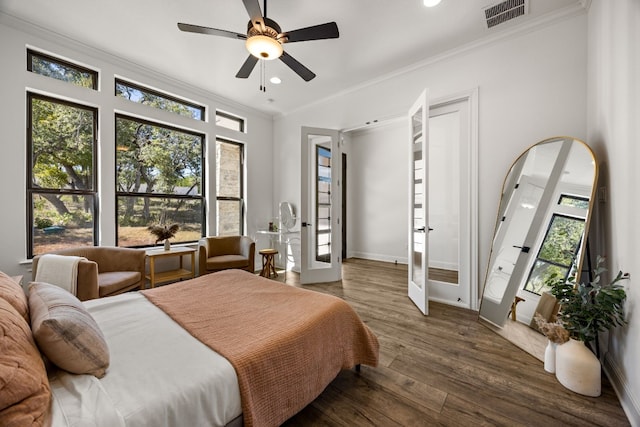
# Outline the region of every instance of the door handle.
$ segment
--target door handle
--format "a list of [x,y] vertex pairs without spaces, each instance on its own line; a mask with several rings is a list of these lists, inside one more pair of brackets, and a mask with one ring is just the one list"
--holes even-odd
[[425,232],[426,228],[424,226],[422,227],[421,227],[417,229],[414,230],[417,232]]
[[306,222],[302,222],[301,225],[303,227],[312,226],[312,224]]
[[513,245],[514,249],[515,248],[521,249],[521,252],[525,253],[529,253],[529,252],[531,248],[527,246],[519,246]]

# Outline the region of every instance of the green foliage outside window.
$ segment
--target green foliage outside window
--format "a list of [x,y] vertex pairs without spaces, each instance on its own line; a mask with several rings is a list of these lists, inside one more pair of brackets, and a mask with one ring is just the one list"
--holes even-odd
[[31,221],[28,251],[30,256],[70,246],[85,245],[93,245],[95,240],[94,229],[95,181],[94,170],[95,136],[96,113],[94,109],[49,98],[29,94],[30,118],[29,134],[30,174],[27,190],[31,208],[30,215]]
[[584,230],[584,220],[555,214],[552,219],[548,230],[524,289],[539,294],[550,290],[548,283],[554,277],[561,277],[566,281],[573,270],[573,261],[581,242]]
[[156,124],[122,116],[116,116],[116,173],[118,212],[118,245],[141,246],[150,244],[150,236],[146,230],[151,225],[179,224],[180,230],[175,237],[175,242],[196,241],[204,232],[202,212],[204,200],[202,195],[203,157],[204,136]]
[[172,112],[173,113],[198,120],[204,120],[205,107],[200,106],[183,101],[158,92],[125,82],[120,80],[116,80],[115,89],[115,95],[137,103],[148,105],[155,108]]
[[97,72],[42,54],[32,51],[28,51],[28,57],[29,59],[28,68],[31,72],[52,78],[70,83],[75,85],[92,89],[97,89]]

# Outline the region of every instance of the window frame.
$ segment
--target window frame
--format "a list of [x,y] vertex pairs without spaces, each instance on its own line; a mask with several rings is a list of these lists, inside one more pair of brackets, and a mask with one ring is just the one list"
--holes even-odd
[[[115,224],[115,245],[120,247],[119,240],[119,220],[118,218],[120,197],[133,197],[155,199],[201,200],[201,237],[206,236],[207,231],[206,222],[207,201],[206,196],[206,165],[205,150],[207,138],[205,134],[171,125],[122,113],[114,113],[114,170]],[[116,138],[117,133],[116,126],[119,118],[147,125],[159,127],[200,137],[202,141],[200,150],[201,172],[201,186],[199,195],[189,195],[161,193],[122,192],[118,191],[117,156],[118,146]],[[134,245],[121,247],[140,248],[144,248],[153,247],[153,245]],[[178,244],[189,244],[197,242],[197,240],[192,241],[187,241],[175,242]]]
[[[582,246],[582,241],[584,234],[584,229],[586,226],[586,222],[585,218],[570,215],[558,212],[554,212],[551,216],[550,221],[548,222],[544,237],[541,242],[540,246],[531,266],[524,285],[522,289],[527,292],[540,296],[542,294],[530,289],[526,289],[536,268],[537,263],[541,262],[547,265],[554,266],[562,269],[566,269],[566,273],[562,279],[566,281],[574,272],[576,267],[575,260]],[[576,243],[575,251],[572,254],[572,261],[568,266],[555,261],[546,259],[540,256],[554,224],[555,218],[562,218],[577,221],[583,223],[583,231],[582,236]]]
[[[33,227],[34,223],[33,202],[33,198],[34,194],[54,194],[76,196],[89,196],[92,198],[93,220],[93,245],[96,246],[99,241],[99,223],[100,219],[98,193],[98,162],[97,158],[98,154],[98,120],[99,116],[97,107],[93,107],[78,103],[49,96],[27,91],[27,159],[26,176],[27,184],[26,188],[27,230],[27,258],[30,259],[34,257],[34,232]],[[33,99],[40,99],[44,101],[60,104],[89,111],[93,114],[92,174],[92,190],[62,189],[46,189],[35,187],[33,177]]]
[[[245,144],[243,143],[220,137],[216,137],[215,144],[216,142],[216,163],[218,162],[217,155],[217,146],[218,142],[225,144],[231,144],[240,147],[240,161],[239,165],[240,178],[239,183],[240,193],[240,197],[220,196],[218,194],[218,190],[216,187],[216,234],[220,236],[220,231],[218,226],[219,222],[218,213],[218,201],[238,201],[240,204],[240,210],[239,233],[240,236],[244,235],[245,231],[246,208],[245,195],[245,181],[246,177],[245,164]],[[218,169],[216,166],[216,186],[218,186]]]
[[[215,122],[216,126],[219,126],[226,129],[243,133],[246,133],[246,119],[240,117],[220,110],[216,110],[215,115]],[[233,128],[226,126],[217,124],[217,117],[219,116],[232,121],[238,123],[238,129]]]
[[[46,77],[48,76],[38,73],[33,70],[33,56],[38,57],[51,62],[56,63],[65,67],[71,68],[77,71],[89,74],[92,76],[92,86],[88,89],[98,90],[99,75],[98,71],[74,63],[67,60],[64,60],[48,54],[43,53],[33,49],[27,48],[27,71]],[[81,87],[86,87],[84,86],[76,85],[65,80],[55,79]]]
[[[122,98],[134,103],[151,107],[161,111],[166,111],[177,115],[181,117],[185,117],[200,121],[205,121],[206,117],[206,107],[180,98],[176,96],[168,94],[158,90],[147,87],[143,85],[131,82],[122,78],[114,77],[114,95],[118,98]],[[180,114],[164,109],[151,106],[147,104],[137,102],[130,99],[119,96],[117,90],[118,84],[155,96],[192,108],[200,112],[200,119]]]

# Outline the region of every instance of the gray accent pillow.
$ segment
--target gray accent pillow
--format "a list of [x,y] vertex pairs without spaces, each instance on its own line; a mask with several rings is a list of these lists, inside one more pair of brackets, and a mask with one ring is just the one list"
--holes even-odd
[[63,370],[76,374],[90,374],[100,378],[104,376],[109,365],[109,350],[105,339],[99,327],[91,315],[86,310],[78,298],[65,290],[55,285],[39,282],[31,282],[29,286],[29,306],[31,318],[31,328],[36,342],[41,351],[50,361]]

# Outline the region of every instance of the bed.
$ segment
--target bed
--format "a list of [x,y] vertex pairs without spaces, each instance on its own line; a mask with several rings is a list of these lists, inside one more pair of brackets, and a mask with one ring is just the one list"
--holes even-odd
[[109,363],[104,375],[76,374],[60,369],[50,369],[47,380],[51,395],[50,416],[53,426],[268,426],[281,424],[315,399],[341,370],[364,364],[376,366],[378,361],[378,343],[375,336],[348,304],[339,298],[285,285],[238,270],[228,270],[153,289],[89,301],[82,303],[99,328],[108,347]]

